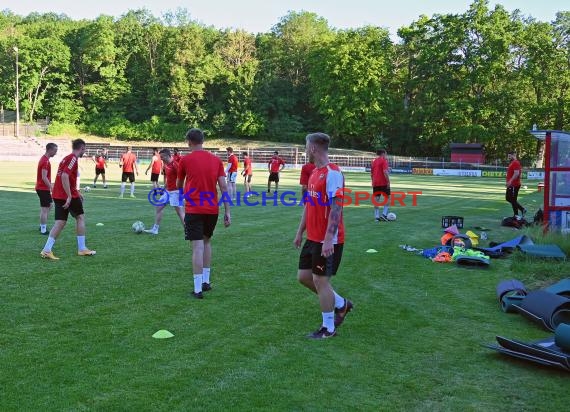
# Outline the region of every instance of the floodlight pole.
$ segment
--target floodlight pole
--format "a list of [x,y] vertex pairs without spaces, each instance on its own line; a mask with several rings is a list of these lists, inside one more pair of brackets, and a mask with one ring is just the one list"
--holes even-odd
[[13,49],[15,51],[16,63],[16,92],[15,96],[16,114],[16,123],[15,136],[19,138],[19,124],[20,120],[19,111],[19,51],[18,47],[14,46]]

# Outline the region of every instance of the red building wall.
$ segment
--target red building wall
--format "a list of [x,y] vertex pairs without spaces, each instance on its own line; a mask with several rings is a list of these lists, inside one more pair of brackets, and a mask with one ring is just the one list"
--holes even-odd
[[455,162],[457,163],[461,162],[466,163],[484,163],[485,161],[485,155],[481,153],[480,154],[464,153],[451,153],[451,162]]

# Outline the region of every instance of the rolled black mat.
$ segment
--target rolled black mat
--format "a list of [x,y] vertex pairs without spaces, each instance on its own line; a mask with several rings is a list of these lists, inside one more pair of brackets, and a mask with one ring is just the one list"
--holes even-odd
[[570,299],[541,290],[537,290],[529,293],[521,303],[514,306],[521,314],[549,331],[554,331],[560,323],[570,323]]
[[544,289],[546,291],[555,294],[570,298],[570,279],[566,278],[568,279],[563,279],[556,283]]
[[550,361],[557,362],[564,366],[570,370],[570,359],[566,354],[549,349],[547,349],[539,345],[531,343],[527,343],[499,336],[496,337],[498,343],[503,347],[507,349],[533,356]]
[[527,255],[532,257],[543,258],[547,258],[566,259],[566,255],[558,245],[518,245],[517,248],[523,253]]
[[501,299],[501,309],[506,313],[519,313],[515,305],[519,305],[526,297],[526,293],[520,296],[519,291],[510,291],[503,295]]
[[528,354],[507,349],[503,347],[496,345],[492,345],[486,344],[485,347],[510,356],[513,357],[526,360],[546,366],[554,367],[565,371],[570,372],[570,369],[558,362],[548,360],[534,356]]
[[559,347],[566,352],[570,352],[570,324],[562,323],[557,326],[555,333],[555,344]]
[[478,256],[474,256],[460,255],[455,258],[456,265],[464,266],[482,268],[487,268],[490,263],[490,259],[486,259]]
[[523,283],[515,278],[510,280],[506,280],[502,281],[497,285],[496,290],[499,301],[501,301],[502,297],[508,292],[512,291],[516,291],[525,292],[520,295],[526,295],[526,289]]
[[555,335],[551,336],[551,337],[532,342],[531,345],[534,347],[553,353],[557,355],[566,357],[567,361],[570,366],[570,351],[566,351],[557,345],[555,341]]

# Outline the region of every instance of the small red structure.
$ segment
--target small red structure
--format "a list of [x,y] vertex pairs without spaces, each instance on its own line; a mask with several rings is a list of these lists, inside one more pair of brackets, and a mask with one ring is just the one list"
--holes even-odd
[[478,163],[480,164],[485,162],[485,158],[484,149],[482,144],[450,143],[451,155],[451,162],[460,163]]

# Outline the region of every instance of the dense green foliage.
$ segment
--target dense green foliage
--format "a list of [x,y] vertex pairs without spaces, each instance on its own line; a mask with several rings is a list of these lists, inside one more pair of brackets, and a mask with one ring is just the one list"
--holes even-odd
[[9,109],[14,108],[15,72],[14,45],[18,48],[22,114],[26,120],[48,117],[61,123],[77,124],[86,132],[128,139],[174,139],[189,125],[204,128],[213,135],[300,142],[308,130],[326,130],[345,147],[369,149],[385,144],[395,154],[437,156],[446,154],[450,142],[483,142],[491,158],[513,147],[526,156],[535,155],[535,142],[527,133],[534,123],[541,128],[570,129],[570,12],[559,11],[555,22],[540,22],[498,5],[492,10],[486,0],[477,0],[462,14],[423,16],[398,31],[398,40],[391,39],[386,29],[371,26],[342,30],[333,29],[324,18],[309,12],[289,12],[269,32],[256,35],[238,30],[220,30],[193,21],[185,10],[156,17],[145,10],[131,11],[117,19],[102,15],[94,20],[73,21],[64,15],[32,14],[22,18],[7,11],[0,12],[0,104]]

